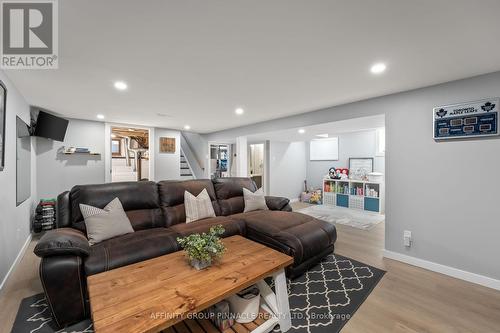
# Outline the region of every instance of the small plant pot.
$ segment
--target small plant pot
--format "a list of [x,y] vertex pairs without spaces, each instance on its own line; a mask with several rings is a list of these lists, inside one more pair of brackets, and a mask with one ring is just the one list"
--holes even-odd
[[197,259],[191,259],[190,262],[191,266],[198,270],[202,270],[210,266],[211,266],[211,261],[201,261]]

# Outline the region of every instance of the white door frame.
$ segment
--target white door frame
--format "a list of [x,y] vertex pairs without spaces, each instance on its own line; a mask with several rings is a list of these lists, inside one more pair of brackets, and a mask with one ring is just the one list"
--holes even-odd
[[111,127],[127,127],[148,130],[149,139],[149,180],[155,181],[155,151],[154,128],[150,127],[130,124],[117,123],[113,123],[105,122],[105,147],[104,151],[105,165],[105,182],[109,184],[112,180],[111,174],[112,172],[112,164],[111,141]]
[[206,170],[206,174],[207,178],[211,178],[211,166],[210,162],[211,158],[211,153],[210,148],[211,150],[211,145],[227,145],[228,147],[228,153],[231,155],[229,160],[228,161],[228,170],[232,177],[231,169],[232,165],[231,160],[234,164],[234,153],[231,148],[231,145],[235,143],[226,142],[214,141],[209,141],[207,147],[208,151],[207,156],[206,166],[207,164]]
[[[268,175],[268,170],[267,166],[268,160],[267,151],[269,147],[266,145],[266,141],[262,141],[251,141],[247,143],[248,148],[252,145],[261,144],[263,145],[263,166],[262,183],[262,187],[264,191],[265,194],[268,195],[268,187],[269,183],[267,179]],[[248,159],[247,163],[250,163],[250,149],[248,149],[247,155],[248,155]],[[250,169],[248,169],[248,174],[250,173]],[[250,175],[247,176],[250,177]]]

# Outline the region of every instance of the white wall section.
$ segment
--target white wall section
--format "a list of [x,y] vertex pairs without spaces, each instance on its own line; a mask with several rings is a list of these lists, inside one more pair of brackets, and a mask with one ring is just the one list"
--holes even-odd
[[248,147],[247,138],[242,136],[236,138],[236,158],[232,160],[236,161],[236,177],[248,177]]
[[[338,135],[339,139],[339,159],[335,161],[312,161],[308,158],[306,159],[307,167],[307,181],[309,187],[318,188],[322,188],[322,179],[328,172],[329,168],[333,167],[338,168],[349,168],[349,157],[370,157],[374,158],[374,171],[385,173],[385,158],[382,156],[376,156],[376,130],[368,130],[359,132],[343,133]],[[308,156],[309,158],[309,145],[306,146]]]
[[[432,108],[436,106],[500,96],[500,71],[480,76],[319,110],[285,118],[214,133],[207,135],[208,140],[223,140],[227,138],[282,129],[302,127],[322,123],[381,114],[386,115],[386,249],[395,252],[500,280],[500,265],[491,264],[498,261],[500,226],[499,220],[500,210],[498,203],[500,183],[500,138],[458,140],[439,142],[433,141]],[[410,249],[403,245],[403,230],[411,230],[414,242]]]
[[[180,178],[180,132],[176,130],[163,129],[159,128],[155,128],[154,131],[155,141],[154,139],[155,169],[155,181],[178,179]],[[160,153],[160,148],[159,143],[160,137],[170,137],[176,139],[176,148],[175,153]]]
[[[64,142],[60,142],[40,137],[33,138],[36,142],[37,168],[38,194],[38,198],[55,198],[60,193],[64,191],[69,190],[75,185],[94,184],[104,183],[105,179],[105,125],[101,122],[73,119],[69,119],[69,123]],[[85,147],[102,155],[88,155],[82,154],[66,155],[62,153],[63,147]]]
[[288,142],[270,141],[269,182],[269,195],[280,196],[286,197],[292,200],[298,198],[303,188],[303,183],[306,178],[306,142]]
[[[109,170],[110,164],[106,162],[106,148],[110,152],[110,134],[109,130],[110,126],[100,122],[73,119],[69,119],[69,124],[64,143],[41,138],[33,138],[36,142],[36,153],[38,198],[53,198],[63,191],[70,190],[74,185],[91,184],[98,184],[109,180],[105,176]],[[152,128],[150,132],[150,152],[153,152],[150,162],[152,163],[150,170],[154,176],[154,180],[179,179],[180,175],[180,132],[175,130]],[[87,147],[92,151],[99,152],[101,156],[75,155],[67,155],[61,154],[61,148],[70,146]],[[168,154],[159,152],[159,137],[176,137],[176,153]]]
[[31,197],[16,208],[16,116],[19,116],[26,123],[30,124],[30,109],[25,99],[7,77],[3,71],[0,71],[0,78],[4,83],[7,89],[6,115],[5,134],[5,168],[0,173],[0,287],[2,286],[13,266],[23,249],[30,236],[31,218],[36,202],[37,185],[36,164],[34,141],[33,139],[31,143]]

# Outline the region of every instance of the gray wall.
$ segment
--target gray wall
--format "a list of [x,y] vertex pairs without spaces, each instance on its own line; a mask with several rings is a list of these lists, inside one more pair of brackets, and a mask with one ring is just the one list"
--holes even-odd
[[[75,185],[104,183],[105,169],[104,160],[105,142],[104,138],[105,132],[105,127],[104,123],[84,120],[70,119],[64,143],[42,138],[34,138],[36,141],[38,193],[38,198],[53,198],[63,191],[69,190]],[[63,147],[87,147],[92,151],[101,153],[101,156],[77,155],[79,154],[67,155],[61,153]]]
[[[500,214],[499,196],[500,180],[500,142],[498,138],[490,139],[435,142],[432,137],[432,107],[500,95],[500,72],[481,76],[329,108],[290,117],[214,133],[207,135],[207,140],[220,140],[238,136],[309,125],[385,113],[386,119],[386,249],[494,278],[500,279],[500,265],[494,264],[498,262],[500,226],[499,218]],[[403,230],[413,231],[414,245],[408,249],[403,246]]]
[[[155,142],[154,146],[155,152],[155,181],[178,179],[180,178],[180,132],[175,130],[163,129],[159,128],[155,128],[154,132],[155,136]],[[176,140],[176,153],[159,153],[159,141],[160,137],[174,137]]]
[[378,172],[385,173],[385,158],[382,156],[376,156],[376,130],[367,130],[358,132],[344,133],[337,135],[339,139],[339,161],[310,161],[309,156],[309,152],[310,146],[308,141],[306,144],[307,182],[309,187],[318,188],[322,188],[322,180],[328,172],[329,168],[333,167],[338,168],[349,168],[349,157],[370,157],[374,158],[374,171]]
[[16,208],[16,115],[23,119],[26,123],[30,124],[30,113],[29,106],[23,97],[17,90],[4,73],[0,70],[0,78],[6,86],[7,90],[6,118],[5,155],[5,167],[3,171],[0,171],[0,286],[2,286],[7,274],[27,240],[30,234],[30,219],[36,203],[36,159],[34,155],[34,147],[32,142],[31,153],[31,197]]
[[306,177],[306,146],[305,142],[285,142],[271,141],[269,154],[270,158],[269,179],[269,189],[268,194],[276,196],[283,196],[292,199],[298,199],[303,188],[303,182]]
[[[204,137],[201,134],[189,132],[181,132],[181,147],[186,147],[189,149],[184,149],[184,153],[187,160],[190,165],[193,169],[194,174],[199,178],[208,178],[207,162],[208,164],[208,143]],[[182,140],[186,140],[183,143]]]
[[[74,185],[83,184],[97,184],[105,182],[105,124],[101,122],[74,119],[70,120],[64,143],[42,138],[35,138],[36,142],[38,193],[38,198],[51,198],[66,190],[70,190]],[[179,179],[180,173],[180,132],[173,130],[154,128],[155,140],[153,145],[155,161],[155,180],[174,179]],[[159,153],[159,140],[161,136],[175,137],[177,148],[175,154],[167,154]],[[91,151],[100,152],[101,156],[77,155],[65,155],[61,153],[63,147],[88,147]]]

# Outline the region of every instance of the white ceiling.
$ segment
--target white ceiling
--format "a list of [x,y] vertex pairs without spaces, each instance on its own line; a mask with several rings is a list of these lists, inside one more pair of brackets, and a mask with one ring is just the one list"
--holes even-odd
[[[141,125],[181,128],[188,123],[195,132],[210,132],[304,112],[320,108],[500,70],[500,44],[498,40],[500,29],[500,0],[428,0],[412,1],[390,0],[311,1],[275,0],[199,0],[155,1],[119,0],[59,0],[59,51],[60,66],[59,70],[7,71],[8,75],[30,103],[70,117],[96,120],[96,114],[103,113],[108,121]],[[368,69],[377,61],[387,62],[388,70],[381,76],[373,76]],[[125,93],[113,89],[113,80],[125,80],[130,87]],[[246,112],[242,117],[234,114],[235,107],[243,107]]]
[[[345,120],[303,127],[256,134],[250,135],[247,138],[249,143],[261,142],[266,140],[287,142],[308,141],[315,139],[322,139],[316,135],[323,134],[328,134],[331,138],[343,133],[363,131],[385,127],[385,115],[377,115],[366,117],[356,118]],[[303,129],[305,133],[299,133],[299,129]]]

